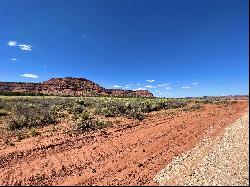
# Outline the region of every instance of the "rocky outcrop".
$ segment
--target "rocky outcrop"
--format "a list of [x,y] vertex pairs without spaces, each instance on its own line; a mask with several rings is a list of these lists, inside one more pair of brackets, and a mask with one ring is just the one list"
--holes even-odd
[[116,96],[120,96],[127,97],[125,96],[132,97],[153,97],[153,94],[146,90],[140,90],[134,91],[130,90],[114,89],[108,89],[105,91],[109,93],[109,95]]
[[153,94],[146,90],[142,90],[134,91],[130,90],[114,89],[106,89],[91,81],[84,78],[77,78],[67,77],[65,78],[53,78],[47,81],[40,83],[34,83],[12,82],[0,82],[0,92],[10,92],[33,93],[37,93],[49,95],[53,95],[74,96],[110,96],[133,97],[153,97]]
[[0,82],[0,92],[20,92],[35,93],[39,93],[42,89],[42,84],[40,83],[32,83],[16,82]]
[[92,96],[105,95],[105,88],[104,88],[93,82],[89,80],[82,78],[74,78],[68,77],[66,78],[53,78],[49,80],[42,83],[42,92],[43,94],[54,95],[62,95],[81,96]]

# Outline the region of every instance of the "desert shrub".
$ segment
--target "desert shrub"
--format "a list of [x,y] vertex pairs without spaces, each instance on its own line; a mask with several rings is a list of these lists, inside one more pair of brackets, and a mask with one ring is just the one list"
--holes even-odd
[[29,138],[29,135],[23,130],[21,130],[17,132],[16,135],[17,141],[20,141],[24,139]]
[[175,108],[182,107],[186,105],[186,102],[179,100],[160,99],[138,98],[117,98],[111,97],[113,98],[107,97],[97,97],[93,98],[81,98],[78,102],[77,100],[78,108],[76,109],[82,110],[80,109],[86,107],[89,109],[93,109],[94,113],[98,115],[102,115],[106,117],[114,117],[123,116],[136,119],[143,119],[147,113],[154,111],[157,111],[163,109]]
[[186,106],[188,100],[182,99],[170,99],[148,98],[127,98],[105,97],[53,97],[40,96],[32,97],[30,96],[14,97],[3,96],[5,97],[0,97],[0,109],[3,109],[8,112],[8,118],[7,127],[12,130],[18,129],[38,127],[43,125],[56,123],[63,119],[72,119],[80,129],[96,129],[94,128],[105,126],[103,123],[97,120],[97,116],[114,117],[122,116],[140,120],[144,119],[149,112],[156,111],[163,109],[172,109]]
[[5,104],[4,100],[0,99],[0,109],[3,109],[5,105]]
[[96,111],[97,114],[101,114],[105,116],[106,117],[112,117],[116,116],[116,111],[115,113],[114,107],[109,107],[111,108],[105,107],[103,108],[98,108]]
[[54,124],[67,117],[67,111],[69,108],[73,108],[73,104],[75,103],[75,98],[53,97],[38,97],[40,96],[32,97],[28,96],[18,97],[9,97],[5,96],[0,98],[0,103],[1,111],[7,111],[3,115],[6,113],[9,115],[6,118],[7,128],[11,130],[19,130],[25,128],[37,127],[49,124]]
[[99,120],[94,118],[89,112],[85,111],[82,112],[82,113],[73,116],[74,126],[75,124],[75,129],[83,132],[98,129],[105,128],[111,125],[111,123],[109,122]]
[[131,100],[131,101],[124,99],[113,99],[115,100],[106,99],[101,102],[97,102],[95,105],[95,113],[98,114],[104,115],[106,117],[113,117],[122,116],[131,117],[137,119],[141,119],[143,115],[142,105],[137,101],[135,100]]
[[6,111],[2,109],[0,109],[0,117],[3,116],[7,116],[8,115],[7,111]]
[[72,108],[69,109],[70,112],[75,115],[79,115],[80,114],[84,111],[85,107],[82,105],[76,102],[72,107]]
[[161,102],[161,108],[168,109],[173,109],[182,107],[186,106],[186,102],[178,101],[167,101],[165,102]]
[[201,105],[197,104],[193,104],[190,108],[192,109],[190,110],[196,110],[201,108]]
[[17,103],[15,104],[14,104],[12,109],[11,111],[12,113],[7,122],[7,128],[10,130],[19,130],[25,128],[29,128],[42,126],[48,124],[52,124],[56,122],[56,120],[50,108],[37,104],[21,103]]
[[161,103],[160,102],[156,102],[151,100],[147,100],[143,101],[139,103],[141,110],[142,111],[146,113],[153,111],[157,111],[161,109],[162,107]]
[[190,107],[182,109],[184,110],[182,111],[192,111],[197,110],[203,107],[199,104],[192,104]]
[[228,100],[220,98],[205,98],[203,99],[198,99],[193,102],[197,103],[210,104],[227,104],[230,102]]
[[141,109],[136,108],[134,109],[133,109],[129,111],[127,116],[133,118],[133,119],[137,119],[141,121],[142,120],[144,119],[146,115],[145,114],[145,113],[140,110]]
[[31,131],[31,136],[34,137],[40,135],[40,131],[39,133],[34,127]]

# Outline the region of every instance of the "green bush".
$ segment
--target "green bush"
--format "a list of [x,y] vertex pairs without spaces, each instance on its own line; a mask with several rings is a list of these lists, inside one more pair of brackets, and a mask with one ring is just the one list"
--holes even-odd
[[108,117],[121,117],[121,116],[135,119],[142,120],[146,117],[147,113],[154,111],[158,111],[162,109],[172,109],[187,106],[187,99],[170,99],[148,98],[127,98],[105,97],[59,97],[49,96],[51,97],[43,96],[28,96],[16,97],[2,96],[0,99],[0,109],[7,112],[7,127],[11,130],[18,130],[26,128],[34,128],[50,124],[54,124],[63,119],[72,119],[82,131],[105,127],[105,123],[97,119],[101,116]]
[[8,114],[5,110],[1,109],[0,110],[0,117],[3,116],[7,116]]
[[39,133],[34,127],[31,131],[31,136],[34,137],[40,135],[40,131]]
[[80,112],[86,107],[89,109],[93,109],[95,114],[100,115],[102,115],[106,117],[116,117],[120,116],[131,117],[137,119],[143,119],[147,113],[154,111],[157,111],[163,109],[177,108],[181,107],[186,106],[186,102],[182,100],[157,99],[137,98],[107,98],[101,97],[103,98],[82,98],[77,101],[77,104],[75,109],[72,110]]
[[96,120],[91,114],[86,111],[83,111],[82,113],[78,115],[74,115],[73,117],[74,123],[75,121],[75,126],[76,130],[82,131],[83,132],[98,129],[104,128],[110,126],[111,124],[112,123],[103,121],[99,120]]
[[192,104],[190,107],[182,109],[184,110],[182,111],[192,111],[197,110],[203,107],[199,104]]
[[42,126],[48,124],[52,124],[56,122],[55,116],[54,115],[50,108],[43,107],[43,106],[38,104],[24,103],[16,103],[11,110],[12,114],[8,120],[7,123],[7,128],[10,130],[19,130],[25,128],[29,128]]

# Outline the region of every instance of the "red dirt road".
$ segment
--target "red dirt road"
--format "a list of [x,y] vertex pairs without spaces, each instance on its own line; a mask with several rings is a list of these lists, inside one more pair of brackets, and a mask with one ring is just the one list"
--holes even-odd
[[[170,162],[173,157],[183,152],[192,148],[203,139],[204,135],[209,133],[209,136],[218,136],[226,126],[232,123],[243,114],[249,105],[245,100],[227,106],[211,104],[204,105],[204,109],[199,109],[195,111],[182,111],[182,109],[169,110],[151,113],[146,119],[141,122],[128,123],[118,127],[114,127],[102,132],[95,132],[84,135],[71,136],[61,132],[56,132],[51,135],[25,139],[17,143],[12,148],[11,146],[0,149],[0,185],[106,185],[158,185],[153,181],[153,177]],[[212,134],[208,129],[213,129]]]

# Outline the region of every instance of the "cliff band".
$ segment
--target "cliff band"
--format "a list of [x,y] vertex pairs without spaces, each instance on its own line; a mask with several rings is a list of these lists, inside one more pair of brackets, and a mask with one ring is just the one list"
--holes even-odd
[[131,90],[113,89],[106,89],[91,81],[84,78],[77,78],[67,77],[65,78],[53,78],[47,81],[40,83],[35,83],[13,82],[0,82],[0,92],[11,92],[32,93],[50,95],[74,96],[111,96],[132,97],[153,97],[153,94],[146,90],[141,90],[135,91]]

